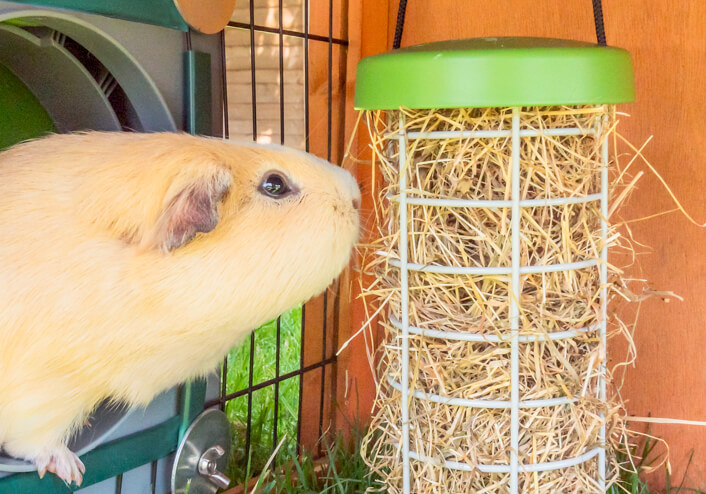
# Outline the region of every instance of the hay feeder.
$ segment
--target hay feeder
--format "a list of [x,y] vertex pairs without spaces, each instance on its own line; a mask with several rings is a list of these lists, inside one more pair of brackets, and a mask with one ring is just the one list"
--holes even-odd
[[380,361],[380,385],[373,431],[364,446],[364,454],[390,493],[473,492],[545,493],[604,492],[616,474],[609,448],[617,433],[610,417],[617,414],[607,388],[606,352],[610,266],[607,253],[615,234],[609,222],[609,137],[614,128],[614,105],[634,99],[632,63],[626,50],[574,41],[538,38],[485,38],[439,42],[405,48],[361,60],[357,73],[355,108],[364,111],[384,184],[377,202],[379,235],[369,267],[377,279],[369,291],[385,306],[381,323],[387,334]]

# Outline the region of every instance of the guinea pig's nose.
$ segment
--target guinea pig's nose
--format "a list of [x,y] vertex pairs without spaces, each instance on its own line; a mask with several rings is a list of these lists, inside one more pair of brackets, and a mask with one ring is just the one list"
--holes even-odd
[[359,197],[355,197],[357,198],[353,198],[352,202],[354,210],[359,210],[361,206],[361,201]]

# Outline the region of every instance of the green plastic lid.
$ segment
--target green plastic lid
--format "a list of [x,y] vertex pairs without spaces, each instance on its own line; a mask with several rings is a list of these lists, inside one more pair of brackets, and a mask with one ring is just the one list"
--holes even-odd
[[444,41],[412,46],[365,58],[358,63],[355,97],[355,109],[368,109],[486,107],[528,106],[595,104],[610,104],[635,101],[632,60],[627,50],[577,41],[546,38],[499,37]]

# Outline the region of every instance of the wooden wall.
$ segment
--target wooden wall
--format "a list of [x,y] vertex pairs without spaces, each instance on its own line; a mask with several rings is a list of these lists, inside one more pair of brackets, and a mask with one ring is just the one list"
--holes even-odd
[[[227,29],[226,34],[226,58],[228,90],[229,129],[231,138],[253,140],[252,111],[251,59],[250,34],[249,30]],[[267,143],[280,143],[280,92],[279,69],[279,35],[259,32],[255,34],[257,122],[258,130],[257,141]],[[304,65],[304,43],[301,39],[285,36],[283,40],[283,56],[285,135],[285,144],[302,150],[305,144]],[[255,23],[274,28],[279,25],[277,0],[256,0],[253,5]],[[284,0],[282,9],[283,27],[292,30],[303,31],[303,0]],[[238,2],[231,20],[248,23],[250,14],[250,5],[245,2]]]
[[[620,132],[638,146],[653,134],[653,139],[644,152],[694,217],[706,222],[706,129],[702,104],[706,103],[706,3],[702,0],[603,0],[608,44],[628,49],[633,57],[636,71],[637,103],[620,106],[630,117],[621,119]],[[635,337],[638,355],[635,367],[628,370],[623,393],[632,415],[697,420],[706,420],[706,370],[703,363],[706,346],[706,257],[704,253],[706,230],[689,224],[679,213],[631,225],[636,239],[652,247],[630,274],[647,278],[655,289],[676,291],[685,301],[672,299],[670,303],[655,299],[643,303]],[[475,0],[409,0],[402,46],[445,39],[505,35],[540,36],[595,41],[590,0],[505,0],[494,2]],[[397,0],[351,0],[349,7],[349,28],[350,38],[347,91],[348,131],[352,131],[355,115],[352,109],[355,64],[360,57],[391,49],[397,5]],[[673,425],[653,426],[653,433],[666,439],[670,448],[674,479],[680,479],[692,448],[695,453],[687,484],[703,488],[706,483],[706,427]],[[624,215],[635,219],[674,207],[658,180],[648,176],[641,181]],[[341,356],[348,383],[356,382],[362,411],[369,411],[374,390],[360,340]],[[370,165],[349,165],[356,170],[366,193],[370,190]],[[354,302],[352,328],[359,327],[365,319],[360,302]],[[664,487],[664,474],[659,472],[647,477],[656,488]],[[366,140],[359,138],[355,149],[360,157],[366,158]],[[609,350],[617,358],[626,349],[616,344]],[[363,204],[370,204],[369,193]]]

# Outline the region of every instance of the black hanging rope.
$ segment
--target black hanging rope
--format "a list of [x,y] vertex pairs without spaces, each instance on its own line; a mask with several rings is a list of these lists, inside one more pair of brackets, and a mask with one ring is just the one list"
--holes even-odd
[[393,42],[393,49],[399,49],[400,47],[404,26],[405,16],[406,10],[407,0],[400,0],[399,6],[394,37]]
[[604,24],[602,5],[601,0],[592,0],[593,7],[593,11],[595,27],[597,42],[599,45],[606,46],[606,40]]
[[[601,0],[592,0],[594,21],[597,41],[598,44],[602,46],[606,46],[606,40],[603,13],[602,4]],[[393,49],[398,49],[400,48],[404,25],[407,2],[407,0],[400,0],[398,8],[398,12],[393,42]]]

